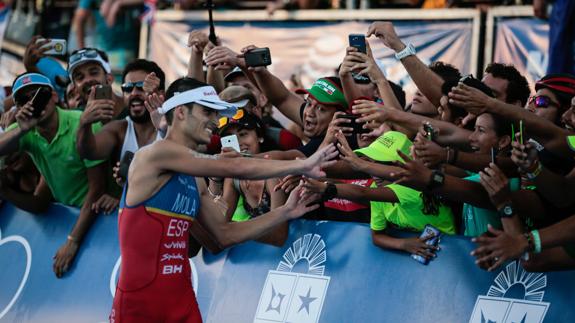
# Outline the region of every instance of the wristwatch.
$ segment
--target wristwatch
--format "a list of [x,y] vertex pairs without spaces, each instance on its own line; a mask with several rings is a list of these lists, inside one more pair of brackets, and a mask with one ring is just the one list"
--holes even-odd
[[434,170],[432,173],[431,179],[429,183],[426,188],[429,191],[437,187],[439,187],[443,185],[445,180],[445,176],[442,172],[438,170]]
[[512,217],[515,213],[513,206],[511,202],[507,202],[509,203],[504,204],[498,211],[499,216],[502,218],[507,218]]
[[413,55],[417,54],[416,53],[415,47],[411,44],[408,44],[404,49],[397,53],[395,53],[395,58],[398,60],[400,60],[406,57]]
[[323,194],[322,199],[325,201],[335,198],[337,195],[337,189],[336,185],[331,183],[327,183],[327,186]]

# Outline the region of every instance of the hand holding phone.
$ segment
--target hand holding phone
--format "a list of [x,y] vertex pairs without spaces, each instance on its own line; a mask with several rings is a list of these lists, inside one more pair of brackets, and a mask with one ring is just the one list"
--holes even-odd
[[368,129],[366,129],[362,127],[366,124],[364,123],[359,123],[358,124],[357,119],[361,117],[359,115],[351,114],[344,114],[338,117],[340,118],[344,118],[350,120],[349,125],[349,126],[353,128],[353,134],[363,134],[368,133],[371,131]]
[[[44,52],[45,55],[64,56],[67,52],[67,41],[64,39],[49,39],[49,42],[45,44],[41,47],[41,49],[50,47],[50,49]],[[37,43],[45,40],[46,39],[40,38],[35,42]]]
[[120,164],[118,172],[118,176],[124,180],[124,181],[127,179],[129,168],[134,156],[134,153],[130,151],[126,151],[120,162]]
[[[433,226],[429,224],[427,224],[424,229],[419,238],[423,239],[430,238],[425,241],[425,244],[437,247],[439,243],[441,235],[441,231]],[[415,260],[419,262],[424,265],[426,265],[429,263],[430,259],[419,255],[413,254],[410,256]],[[433,236],[432,238],[428,237]]]
[[39,118],[52,97],[52,90],[47,87],[43,86],[39,88],[38,89],[32,99],[33,114],[33,118]]
[[435,138],[435,131],[431,123],[430,122],[426,122],[423,124],[423,128],[425,132],[425,136],[428,140],[433,141]]
[[237,152],[241,152],[238,139],[236,135],[231,135],[220,138],[222,150],[224,148],[231,148],[237,151]]

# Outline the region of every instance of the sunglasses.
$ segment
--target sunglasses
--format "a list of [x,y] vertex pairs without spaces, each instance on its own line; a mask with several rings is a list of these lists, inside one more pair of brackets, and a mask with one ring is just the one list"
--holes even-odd
[[230,118],[226,117],[223,117],[219,119],[219,123],[218,128],[222,128],[228,124],[233,123],[238,123],[244,116],[244,110],[242,109],[238,109],[235,115]]
[[545,95],[538,95],[530,97],[529,101],[530,105],[532,102],[536,108],[547,108],[552,105],[559,107],[559,103],[553,101],[552,99]]
[[143,91],[144,82],[142,81],[138,81],[140,82],[127,82],[121,85],[121,88],[124,93],[130,93],[132,92],[134,88],[136,88],[140,91]]
[[100,57],[100,54],[94,49],[84,49],[72,54],[69,58],[69,65],[71,65],[83,59],[84,58],[94,59]]

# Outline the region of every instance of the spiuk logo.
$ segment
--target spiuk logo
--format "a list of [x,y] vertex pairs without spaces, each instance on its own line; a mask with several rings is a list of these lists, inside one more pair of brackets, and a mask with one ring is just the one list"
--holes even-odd
[[[292,246],[284,254],[276,270],[270,270],[263,288],[254,320],[255,323],[272,322],[283,323],[287,322],[318,323],[330,280],[329,276],[324,276],[326,257],[325,244],[320,235],[314,234],[307,234],[294,242]],[[300,262],[307,265],[307,273],[294,273],[295,268]]]
[[[468,323],[541,323],[544,319],[550,303],[542,302],[544,295],[544,290],[547,285],[547,278],[545,274],[539,273],[528,273],[516,262],[511,262],[495,279],[494,284],[489,289],[487,296],[478,296],[472,315]],[[513,298],[509,297],[510,291],[517,288],[524,290],[523,299]]]

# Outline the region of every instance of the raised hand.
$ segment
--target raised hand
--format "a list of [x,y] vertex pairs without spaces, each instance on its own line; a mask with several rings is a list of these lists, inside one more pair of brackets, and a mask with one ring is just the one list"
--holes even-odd
[[432,171],[428,168],[419,160],[414,160],[409,157],[399,150],[397,152],[400,157],[406,162],[404,163],[396,163],[396,166],[402,168],[401,171],[390,174],[390,176],[394,179],[396,183],[422,191],[427,188],[431,180],[432,175]]
[[367,127],[371,129],[376,129],[384,122],[389,118],[389,109],[385,109],[383,105],[373,101],[369,100],[355,100],[352,107],[352,113],[362,116],[356,120],[356,122],[363,123],[367,123]]
[[353,151],[349,145],[345,137],[341,132],[336,134],[336,138],[338,142],[337,145],[340,155],[340,159],[350,164],[351,167],[355,170],[362,170],[362,165],[367,162],[357,156]]
[[533,172],[539,163],[538,153],[536,149],[532,143],[528,142],[524,144],[515,141],[511,143],[513,148],[511,158],[514,163],[519,167],[520,171],[524,173],[528,173]]
[[494,228],[489,225],[488,230],[489,234],[474,238],[472,241],[476,243],[478,247],[470,253],[477,258],[476,263],[480,268],[487,268],[488,271],[493,271],[509,260],[517,259],[523,255],[528,250],[529,246],[527,239],[522,235],[511,235],[503,231]]
[[92,124],[99,121],[105,122],[111,120],[114,115],[114,107],[115,103],[113,100],[105,99],[95,99],[95,87],[92,87],[91,91],[90,91],[87,104],[85,109],[82,113],[80,120],[80,125],[83,126],[87,125]]
[[325,172],[321,169],[331,166],[337,162],[334,159],[338,156],[338,152],[335,145],[331,144],[327,146],[322,148],[317,151],[311,156],[303,161],[304,165],[304,171],[303,175],[313,178],[318,178],[325,177]]
[[481,91],[477,88],[471,87],[460,82],[456,87],[452,88],[452,89],[448,95],[449,99],[449,103],[460,107],[465,109],[469,113],[475,116],[477,116],[487,111],[489,104],[490,100],[494,99]]
[[[23,106],[18,108],[18,112],[17,112],[15,117],[19,127],[24,132],[28,131],[36,126],[38,122],[38,118],[33,118],[33,113],[34,109],[32,105],[32,99]],[[42,111],[42,115],[46,112]]]
[[283,207],[286,211],[285,213],[288,219],[295,219],[300,217],[318,208],[319,204],[313,202],[317,202],[317,195],[315,194],[306,193],[302,183],[300,183],[296,188],[292,190],[286,202]]
[[193,51],[197,53],[203,53],[205,48],[209,42],[209,39],[207,34],[202,31],[198,30],[194,30],[190,32],[188,39],[187,46],[192,48]]
[[34,36],[27,45],[25,51],[23,58],[23,62],[26,69],[26,71],[36,71],[36,65],[41,58],[45,56],[45,52],[53,48],[50,46],[42,47],[51,41],[48,39],[44,39],[40,36]]
[[[160,114],[158,109],[160,108],[165,100],[164,96],[156,93],[152,93],[154,94],[147,95],[145,100],[144,105],[150,114],[151,120],[153,124],[156,129],[163,129],[162,122],[162,115]],[[167,128],[167,123],[166,126]]]
[[144,80],[143,89],[146,94],[151,94],[159,90],[160,82],[161,84],[160,78],[156,76],[155,71],[151,73],[147,74]]
[[505,174],[494,164],[490,163],[489,167],[485,168],[485,170],[480,172],[480,182],[487,192],[489,196],[491,201],[496,208],[499,209],[511,201],[511,194],[509,186],[509,181]]
[[373,35],[380,39],[386,47],[398,52],[402,50],[406,47],[398,36],[392,23],[390,22],[373,22],[369,27],[366,36],[369,37]]
[[245,61],[243,58],[243,56],[233,51],[227,47],[221,46],[217,46],[210,50],[205,60],[206,64],[210,66],[215,66],[215,70],[224,69],[230,69],[236,66],[243,68],[245,68]]
[[419,131],[414,141],[414,147],[415,153],[418,159],[422,161],[425,166],[432,169],[436,168],[442,164],[446,162],[447,156],[447,149],[441,146],[434,142],[429,140]]

